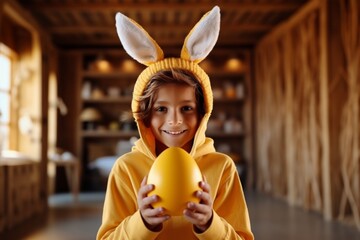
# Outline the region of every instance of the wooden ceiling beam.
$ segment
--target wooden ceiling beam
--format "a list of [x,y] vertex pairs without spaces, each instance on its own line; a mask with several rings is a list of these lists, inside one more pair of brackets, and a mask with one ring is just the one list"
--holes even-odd
[[[59,34],[65,34],[82,32],[85,33],[111,33],[116,31],[115,24],[111,27],[107,26],[93,26],[89,27],[89,26],[84,27],[83,25],[73,26],[75,25],[69,26],[51,27],[47,29],[50,33]],[[243,25],[221,26],[221,32],[237,32],[241,31],[252,32],[266,32],[272,29],[273,27],[272,25],[256,24],[245,24]],[[171,25],[165,24],[167,25],[143,25],[144,29],[149,32],[170,32],[174,31],[179,32],[189,32],[192,28],[189,26],[185,26]]]
[[[141,3],[141,7],[136,3],[128,3],[124,4],[112,2],[110,3],[95,3],[88,2],[85,4],[81,2],[49,2],[40,2],[28,4],[27,7],[34,11],[64,11],[62,10],[72,11],[123,11],[121,12],[130,11],[144,12],[153,11],[167,11],[172,10],[188,12],[197,11],[209,11],[215,4],[202,2],[196,4],[196,8],[192,4],[174,3],[165,4],[161,3]],[[286,2],[278,3],[251,3],[248,2],[244,3],[218,3],[222,11],[248,11],[259,12],[276,11],[280,12],[285,11],[293,11],[299,8],[303,3]]]
[[[100,46],[106,47],[107,46],[114,47],[116,46],[121,47],[121,43],[117,37],[112,38],[110,37],[105,39],[99,39],[95,40],[91,38],[86,39],[82,39],[66,38],[62,37],[54,39],[55,43],[60,46],[63,47],[75,48],[77,47]],[[261,39],[257,37],[253,37],[246,36],[239,38],[220,38],[217,43],[217,45],[230,46],[248,45],[252,45]],[[170,46],[181,46],[183,43],[176,40],[166,39],[162,39],[157,42],[163,49]]]

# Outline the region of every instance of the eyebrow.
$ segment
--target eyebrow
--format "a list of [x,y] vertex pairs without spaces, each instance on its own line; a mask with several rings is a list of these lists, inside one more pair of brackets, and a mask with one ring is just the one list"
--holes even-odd
[[[161,100],[159,101],[155,101],[154,104],[165,104],[169,102],[165,100]],[[196,103],[196,101],[194,100],[185,100],[183,101],[179,102],[181,103]]]

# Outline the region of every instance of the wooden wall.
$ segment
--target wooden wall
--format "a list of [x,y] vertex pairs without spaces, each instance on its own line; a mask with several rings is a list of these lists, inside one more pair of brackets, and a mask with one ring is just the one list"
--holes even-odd
[[[47,177],[48,125],[48,82],[51,75],[56,75],[57,58],[56,54],[56,50],[49,37],[41,28],[26,9],[24,9],[15,1],[5,0],[0,2],[0,42],[4,43],[16,53],[17,57],[15,64],[12,89],[14,93],[12,104],[14,117],[11,121],[12,132],[10,148],[25,154],[39,163],[40,169],[37,173],[40,180],[38,182],[41,199],[42,209],[46,211],[48,194],[47,185]],[[31,135],[26,136],[19,131],[18,122],[18,118],[23,114],[28,114],[32,120],[34,124]],[[11,181],[5,183],[10,185]]]
[[359,215],[360,199],[359,137],[360,129],[359,113],[360,93],[360,36],[360,3],[356,0],[312,0],[287,22],[276,29],[261,41],[256,48],[255,55],[256,102],[257,158],[257,189],[286,200],[290,204],[322,213],[326,219],[338,219],[356,224],[360,230],[360,219]]
[[338,0],[336,1],[331,1],[330,12],[333,17],[330,20],[330,32],[331,36],[330,40],[331,58],[329,65],[329,98],[330,111],[331,160],[332,169],[331,173],[334,178],[333,185],[334,185],[332,197],[334,202],[333,206],[334,216],[343,221],[353,221],[360,230],[360,168],[359,164],[360,160],[360,116],[359,112],[360,92],[360,2],[356,0],[348,0],[344,1]]

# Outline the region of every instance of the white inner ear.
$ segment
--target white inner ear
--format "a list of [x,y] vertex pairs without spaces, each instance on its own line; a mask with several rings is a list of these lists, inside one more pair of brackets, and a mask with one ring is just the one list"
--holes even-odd
[[117,33],[124,48],[127,53],[133,58],[139,62],[146,65],[149,63],[155,62],[162,58],[162,51],[158,45],[142,27],[121,13],[116,13],[116,23]]
[[219,33],[220,29],[220,11],[218,7],[215,7],[207,16],[200,20],[200,21],[193,29],[185,45],[189,53],[191,61],[201,60],[205,58],[211,51],[215,45],[218,38]]

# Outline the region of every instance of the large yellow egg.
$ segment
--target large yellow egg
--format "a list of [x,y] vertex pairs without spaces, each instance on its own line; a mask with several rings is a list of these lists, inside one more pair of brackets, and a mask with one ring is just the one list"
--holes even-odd
[[167,214],[174,216],[182,215],[183,210],[186,208],[186,204],[190,201],[195,202],[199,202],[199,198],[195,197],[195,192],[202,189],[199,186],[199,182],[202,181],[202,174],[195,160],[184,150],[178,147],[170,147],[161,153],[154,162],[149,172],[147,182],[149,184],[154,184],[155,189],[148,194],[148,196],[157,195],[161,198],[159,201],[153,204],[153,208],[161,207],[165,208]]

